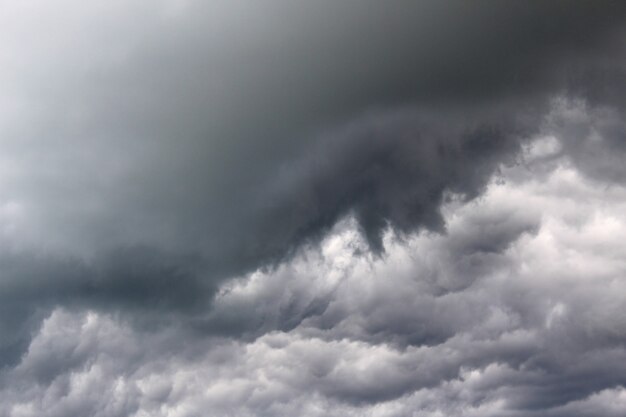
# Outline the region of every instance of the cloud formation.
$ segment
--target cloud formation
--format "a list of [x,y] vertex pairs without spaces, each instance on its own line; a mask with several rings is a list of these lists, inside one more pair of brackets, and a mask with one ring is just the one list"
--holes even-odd
[[318,415],[617,416],[625,411],[623,245],[626,152],[624,39],[625,3],[616,1],[495,2],[321,1],[299,6],[282,0],[261,3],[165,0],[126,2],[0,2],[0,82],[5,88],[0,105],[0,415],[194,416],[200,414],[248,416]]
[[[624,251],[618,241],[626,228],[624,187],[599,188],[595,180],[584,178],[566,158],[562,158],[539,180],[523,166],[507,169],[500,181],[492,181],[482,198],[471,202],[451,201],[443,208],[448,232],[444,235],[425,231],[400,240],[391,230],[384,237],[386,256],[354,255],[368,248],[353,217],[339,223],[318,249],[310,248],[274,271],[260,271],[224,285],[204,322],[228,324],[228,331],[202,337],[174,324],[157,333],[133,328],[111,315],[57,310],[46,319],[18,365],[4,374],[2,402],[13,405],[4,411],[5,415],[191,416],[195,415],[276,416],[370,415],[375,416],[440,415],[479,416],[618,416],[625,408],[626,323],[620,313],[626,306]],[[527,150],[527,161],[537,163],[537,151]],[[545,148],[549,139],[541,139],[532,146]]]
[[[511,151],[508,135],[536,129],[554,94],[572,94],[608,103],[612,89],[592,88],[607,70],[622,70],[619,29],[624,15],[620,2],[559,2],[513,6],[482,1],[470,7],[461,2],[394,2],[383,5],[373,2],[345,5],[328,2],[299,7],[277,0],[265,6],[172,1],[150,2],[108,2],[94,6],[67,0],[61,5],[38,5],[36,12],[5,4],[3,36],[8,64],[3,71],[3,83],[12,86],[3,100],[2,184],[4,225],[10,244],[89,255],[112,247],[143,244],[173,251],[202,251],[218,269],[230,271],[250,269],[289,250],[300,235],[313,234],[334,221],[337,211],[358,210],[372,233],[387,220],[407,228],[407,214],[390,213],[380,201],[350,201],[348,197],[363,198],[358,190],[320,185],[326,194],[319,197],[320,213],[302,214],[298,224],[281,225],[283,211],[299,211],[291,194],[277,210],[261,214],[259,205],[268,205],[267,189],[294,176],[288,194],[309,193],[326,176],[345,173],[333,163],[364,164],[378,146],[404,160],[395,168],[377,160],[383,178],[401,174],[407,184],[423,175],[408,163],[424,163],[427,153],[437,171],[446,171],[439,184],[423,183],[435,196],[415,200],[415,213],[425,204],[424,217],[432,217],[438,189],[447,187],[450,174],[473,179],[469,195],[501,151]],[[474,174],[461,153],[468,140],[484,140],[487,165]],[[301,175],[298,164],[316,147],[317,172]],[[361,133],[345,138],[331,132],[333,146],[315,145],[328,132],[341,131],[346,124]],[[353,178],[352,187],[375,188],[384,181]],[[263,228],[285,230],[275,242]],[[357,160],[340,162],[336,149]],[[432,152],[437,146],[443,147],[440,157]],[[52,32],[41,32],[38,27],[50,27]],[[499,22],[491,29],[484,21]],[[415,106],[413,116],[405,108]]]

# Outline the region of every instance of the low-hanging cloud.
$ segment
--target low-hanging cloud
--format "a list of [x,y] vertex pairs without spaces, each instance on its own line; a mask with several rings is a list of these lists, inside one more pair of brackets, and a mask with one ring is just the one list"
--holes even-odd
[[[623,230],[620,215],[595,210],[602,205],[621,207],[626,155],[624,117],[624,3],[616,1],[490,2],[317,2],[305,5],[275,0],[263,4],[186,1],[63,2],[0,3],[0,83],[7,88],[0,100],[0,391],[1,415],[123,415],[192,415],[213,404],[224,415],[365,415],[378,406],[382,416],[410,416],[413,410],[471,416],[586,415],[617,416],[624,407],[623,326],[620,322],[621,253],[608,230]],[[216,382],[208,393],[197,391],[185,378]],[[121,384],[102,397],[100,379]],[[267,375],[266,361],[288,371]],[[188,340],[192,347],[183,350],[176,340]],[[132,347],[153,344],[145,353]]]
[[[626,226],[622,212],[626,203],[625,187],[599,188],[561,157],[541,181],[531,177],[523,165],[504,171],[502,181],[492,181],[481,199],[472,202],[448,201],[444,210],[448,234],[423,232],[401,240],[390,231],[384,238],[386,257],[353,255],[367,247],[354,218],[341,222],[317,249],[313,247],[274,271],[261,271],[223,286],[205,323],[229,323],[243,333],[238,336],[213,330],[210,337],[194,336],[178,325],[164,327],[160,333],[133,328],[113,316],[94,312],[74,312],[58,309],[46,319],[19,364],[4,375],[2,401],[13,406],[5,414],[40,415],[90,414],[106,416],[141,415],[185,415],[286,416],[361,415],[392,416],[449,414],[463,416],[618,416],[623,411],[626,376],[625,324],[619,312],[625,307],[623,248],[615,243]],[[489,232],[502,237],[494,240],[483,233],[487,219],[506,219]],[[554,193],[569,186],[569,194]],[[611,249],[599,253],[598,244]]]

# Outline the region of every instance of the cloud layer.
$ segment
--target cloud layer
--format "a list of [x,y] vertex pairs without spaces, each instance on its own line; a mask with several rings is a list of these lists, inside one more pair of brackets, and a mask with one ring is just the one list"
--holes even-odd
[[217,3],[183,0],[83,2],[0,2],[0,123],[0,416],[289,416],[619,416],[626,408],[624,253],[620,239],[625,229],[626,133],[625,3],[616,1],[496,2],[321,1],[299,6],[287,1]]
[[[367,242],[360,236],[354,217],[341,221],[318,248],[310,247],[276,270],[255,273],[223,285],[211,311],[196,323],[214,336],[205,336],[174,323],[158,332],[133,328],[111,315],[58,309],[43,322],[18,365],[4,373],[2,402],[12,405],[3,412],[8,416],[59,416],[71,414],[106,416],[192,416],[196,415],[277,416],[369,415],[373,416],[446,415],[473,416],[619,416],[625,408],[626,323],[622,313],[626,307],[624,251],[618,241],[626,228],[626,190],[621,186],[601,188],[595,180],[583,177],[567,159],[545,162],[551,138],[535,141],[525,152],[527,164],[505,170],[498,181],[493,180],[479,201],[452,200],[443,207],[447,233],[422,232],[400,239],[391,230],[384,236],[385,256],[355,255],[367,251]],[[539,179],[534,175],[548,163],[553,163]]]

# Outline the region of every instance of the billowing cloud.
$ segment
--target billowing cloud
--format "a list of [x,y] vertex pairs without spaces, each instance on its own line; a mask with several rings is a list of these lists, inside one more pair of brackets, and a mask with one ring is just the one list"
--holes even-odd
[[625,3],[616,1],[495,2],[321,1],[299,6],[283,0],[262,3],[170,0],[125,2],[0,2],[0,130],[0,415],[194,416],[199,414],[255,416],[303,415],[616,416],[624,411],[624,303],[622,242],[626,155],[624,38]]
[[[442,415],[477,416],[618,416],[625,408],[626,323],[621,313],[626,306],[624,250],[618,243],[625,228],[626,191],[623,186],[600,188],[562,157],[538,180],[522,165],[505,170],[498,181],[492,181],[481,198],[470,203],[452,199],[444,207],[446,235],[425,231],[400,239],[391,230],[384,236],[385,256],[355,255],[368,249],[354,216],[338,224],[318,248],[312,247],[274,271],[260,271],[223,285],[211,311],[202,320],[205,331],[216,324],[227,325],[204,336],[174,324],[155,332],[133,328],[111,315],[57,310],[45,320],[18,365],[4,374],[2,401],[10,405],[4,415],[190,416],[194,415],[277,416],[369,415],[373,416]],[[528,161],[537,163],[538,149],[550,148],[551,139],[539,139],[525,153]]]

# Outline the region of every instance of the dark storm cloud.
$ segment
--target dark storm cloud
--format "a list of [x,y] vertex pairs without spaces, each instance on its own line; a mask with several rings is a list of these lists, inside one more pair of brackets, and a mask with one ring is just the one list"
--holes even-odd
[[[102,247],[142,243],[176,251],[203,251],[223,274],[255,267],[292,249],[294,244],[323,231],[340,213],[355,209],[372,237],[388,221],[405,230],[434,221],[439,192],[449,186],[471,194],[482,176],[488,176],[499,151],[511,151],[508,122],[524,115],[527,130],[537,129],[538,115],[552,94],[570,90],[568,81],[580,72],[594,74],[596,56],[613,63],[613,34],[623,20],[622,2],[566,2],[534,3],[464,2],[318,3],[302,6],[277,1],[261,6],[186,3],[176,8],[174,3],[138,3],[129,10],[114,2],[94,12],[89,6],[75,5],[71,15],[50,11],[50,17],[33,15],[53,27],[55,36],[27,35],[7,70],[16,115],[7,124],[6,157],[12,168],[3,186],[4,194],[23,211],[23,218],[16,218],[11,239],[83,253]],[[347,139],[334,135],[335,146],[317,147],[315,160],[329,159],[303,175],[299,164],[321,134],[354,119],[360,134]],[[420,115],[398,117],[400,126],[392,126],[393,110],[408,105],[446,114],[423,133]],[[272,201],[264,192],[283,177],[297,176],[280,203]],[[483,132],[489,154],[471,166],[462,151],[480,152],[473,144]],[[16,36],[39,21],[20,9],[13,12],[19,25],[8,33]],[[318,206],[306,213],[295,196],[311,194],[314,187],[322,189],[314,199]],[[379,166],[376,172],[348,173],[334,163],[358,167],[371,161]],[[382,130],[362,114],[373,108],[390,120]],[[498,110],[457,119],[470,108],[490,107]],[[346,185],[333,185],[333,174],[350,176]],[[434,156],[428,168],[409,165],[429,159],[420,152]],[[441,145],[450,156],[435,157],[432,149]],[[259,215],[259,205],[278,205],[275,210]],[[434,144],[446,135],[459,136],[440,145]],[[439,179],[426,168],[446,173]],[[400,198],[406,183],[410,196]],[[301,216],[294,225],[290,212]],[[331,153],[338,148],[344,160]],[[399,158],[400,167],[390,166]]]
[[[579,415],[587,409],[607,417],[613,411],[597,406],[597,398],[620,398],[623,383],[623,326],[605,315],[622,301],[579,283],[559,308],[560,289],[518,273],[526,263],[508,252],[517,241],[539,231],[539,214],[492,210],[463,218],[467,223],[444,230],[441,203],[457,198],[457,205],[479,195],[500,166],[514,161],[532,135],[554,135],[560,146],[549,158],[567,158],[589,177],[618,186],[624,182],[624,43],[626,3],[617,1],[486,2],[434,1],[267,3],[154,1],[85,3],[64,1],[30,6],[0,4],[0,82],[8,87],[0,100],[0,241],[6,248],[0,257],[1,363],[5,364],[2,403],[16,404],[47,395],[51,415],[123,415],[189,396],[198,413],[210,403],[188,386],[184,392],[160,390],[146,403],[139,403],[140,385],[106,392],[121,401],[102,402],[100,380],[143,378],[142,372],[168,380],[153,363],[175,355],[170,347],[139,358],[123,347],[157,337],[140,329],[165,329],[202,347],[198,334],[217,333],[252,349],[222,358],[236,371],[221,370],[227,379],[246,381],[242,386],[231,386],[219,409],[226,415],[244,397],[249,415],[304,415],[288,401],[300,399],[319,412],[309,390],[359,416],[358,406],[401,399],[408,401],[395,415],[406,415],[413,400],[424,409],[444,409],[451,399],[468,395],[472,407],[505,397],[511,417],[549,408],[548,415]],[[342,219],[351,218],[367,241],[350,256],[384,263],[384,233],[389,227],[400,241],[428,229],[435,244],[414,247],[421,264],[408,272],[391,268],[377,280],[368,290],[353,280],[349,289],[333,286],[311,287],[319,274],[308,264],[309,275],[289,265],[307,244],[319,242]],[[254,352],[283,354],[276,364],[305,371],[273,375],[282,384],[255,396],[249,392],[263,361]],[[268,266],[262,293],[224,300],[221,291],[231,278]],[[485,371],[494,364],[494,378],[464,392],[463,365]],[[362,373],[350,364],[378,351],[389,366]],[[119,334],[120,358],[107,363],[106,336]],[[508,290],[497,280],[509,272],[532,283]],[[100,339],[81,353],[70,348],[91,336],[89,322]],[[36,414],[42,403],[0,412],[10,416]],[[29,388],[17,393],[8,385],[13,375]],[[205,362],[209,381],[221,354]],[[582,321],[561,321],[569,309],[580,314]],[[75,342],[58,347],[52,341],[66,336]],[[288,332],[285,340],[272,340],[274,330]],[[597,305],[593,298],[614,300],[612,305]],[[557,328],[544,330],[547,315]],[[80,311],[97,310],[92,321]],[[103,317],[121,313],[123,322]],[[589,366],[580,362],[589,350]]]
[[[1,187],[6,203],[6,233],[11,244],[89,255],[103,248],[141,244],[167,252],[201,252],[215,277],[240,273],[291,254],[299,244],[322,234],[340,217],[353,210],[374,247],[382,228],[390,225],[407,232],[421,226],[437,228],[440,197],[447,189],[474,196],[499,162],[515,153],[517,137],[537,129],[548,98],[557,93],[591,94],[582,87],[588,84],[597,103],[605,96],[578,74],[594,76],[597,59],[613,69],[614,35],[624,17],[622,2],[567,2],[502,4],[493,2],[348,3],[325,2],[302,6],[277,1],[261,6],[140,2],[128,9],[115,2],[94,9],[70,2],[72,14],[46,9],[31,13],[7,7],[6,37],[11,61],[3,73],[12,87],[4,102],[7,112],[3,158],[8,168]],[[27,29],[43,22],[53,30],[50,37]],[[419,109],[412,114],[405,105]]]
[[479,122],[473,122],[453,113],[440,113],[434,116],[418,111],[397,111],[389,116],[373,115],[342,130],[333,132],[323,140],[304,158],[283,167],[271,189],[264,193],[255,223],[262,227],[247,229],[262,242],[264,249],[270,251],[277,245],[276,254],[286,253],[294,244],[327,231],[341,217],[352,211],[373,249],[381,251],[381,233],[388,226],[400,232],[409,232],[420,226],[439,231],[443,225],[438,210],[446,192],[453,192],[473,198],[500,163],[512,162],[523,134],[528,134],[528,128],[516,126],[516,122],[500,117],[490,122],[479,116]]

